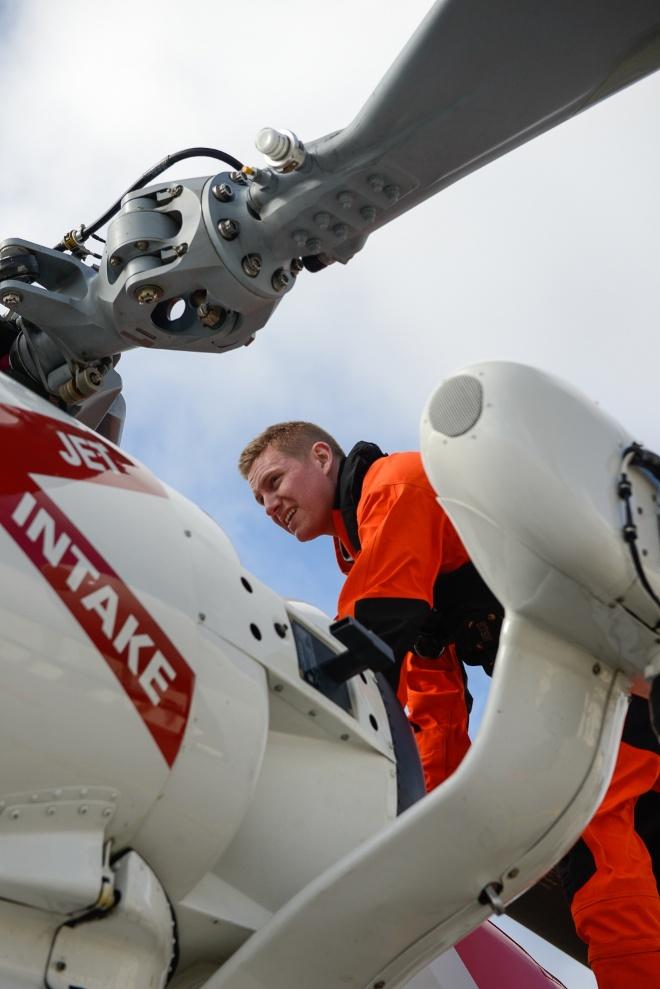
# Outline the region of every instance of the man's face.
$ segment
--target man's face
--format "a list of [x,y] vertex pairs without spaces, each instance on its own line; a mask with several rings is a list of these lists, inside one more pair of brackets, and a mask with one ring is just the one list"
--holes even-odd
[[263,505],[268,516],[276,523],[301,541],[312,540],[321,535],[334,535],[332,516],[335,488],[336,464],[327,443],[317,442],[311,449],[308,454],[301,459],[270,446],[255,460],[248,475],[248,482],[258,503]]

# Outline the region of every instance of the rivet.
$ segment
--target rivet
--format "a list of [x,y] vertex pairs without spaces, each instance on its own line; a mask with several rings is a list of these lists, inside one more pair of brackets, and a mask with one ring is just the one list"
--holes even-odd
[[346,733],[340,735],[340,739],[343,741],[348,741],[350,736]]
[[11,819],[13,820],[17,820],[20,816],[20,811],[16,809],[13,809],[10,814]]
[[344,190],[339,193],[337,197],[337,201],[342,209],[348,209],[352,208],[354,200],[353,194],[348,190]]
[[302,229],[298,229],[292,232],[292,238],[298,246],[302,246],[306,243],[309,236],[309,231]]
[[47,807],[46,811],[46,815],[49,816],[53,816],[55,813],[55,809],[52,805]]
[[107,818],[111,816],[112,812],[111,808],[105,807],[102,813],[104,815],[102,816]]
[[135,242],[135,248],[140,251],[146,251],[149,246],[149,242],[146,240],[140,240]]
[[314,222],[320,229],[325,230],[329,228],[331,220],[330,214],[324,211],[317,213],[314,217]]
[[592,668],[592,672],[595,676],[596,675],[600,674],[601,670],[601,666],[599,663],[595,663]]
[[81,805],[78,809],[78,814],[82,816],[86,815],[88,811],[88,807],[85,805]]
[[373,207],[368,205],[361,208],[360,213],[361,217],[367,222],[373,222],[376,216],[376,209]]
[[516,878],[519,874],[519,869],[514,867],[507,874],[507,878],[512,879]]
[[318,238],[313,237],[308,239],[306,243],[306,247],[307,251],[311,254],[319,253],[322,249],[322,241]]
[[378,193],[382,191],[384,187],[385,183],[383,176],[376,174],[371,174],[367,180],[369,185],[374,191]]
[[400,197],[400,187],[397,185],[387,185],[383,191],[388,200],[392,203],[396,203]]
[[347,225],[342,223],[337,223],[333,228],[333,232],[337,238],[342,240],[346,238],[348,234],[348,229]]

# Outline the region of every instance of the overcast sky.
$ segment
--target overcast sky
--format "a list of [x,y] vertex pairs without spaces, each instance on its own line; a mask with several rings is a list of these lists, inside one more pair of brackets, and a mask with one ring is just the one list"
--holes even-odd
[[[304,597],[332,613],[339,583],[328,541],[301,547],[261,516],[234,467],[242,446],[268,423],[294,417],[319,421],[347,447],[362,438],[378,442],[386,451],[417,448],[419,416],[428,394],[447,374],[475,360],[504,359],[529,363],[560,375],[593,397],[650,447],[660,448],[660,426],[657,411],[660,140],[657,133],[660,78],[652,77],[468,177],[373,236],[353,262],[313,276],[305,272],[251,348],[209,357],[147,352],[127,354],[120,364],[129,411],[123,446],[221,522],[248,568],[286,596]],[[214,145],[258,165],[253,137],[263,125],[291,128],[305,141],[348,125],[428,8],[427,0],[409,0],[393,9],[375,0],[327,3],[180,3],[23,0],[0,5],[4,45],[0,74],[4,95],[4,149],[0,160],[1,238],[15,236],[52,245],[72,226],[92,220],[145,169],[168,153],[190,145]],[[553,964],[570,989],[595,985],[589,972]],[[217,168],[207,160],[180,165],[171,177],[211,174]],[[478,708],[483,704],[484,685],[476,681]]]

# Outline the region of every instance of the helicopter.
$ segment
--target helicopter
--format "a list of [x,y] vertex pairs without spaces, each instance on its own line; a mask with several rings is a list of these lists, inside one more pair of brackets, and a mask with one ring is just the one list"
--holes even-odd
[[[60,462],[67,464],[71,469],[80,470],[80,469],[89,471],[91,470],[95,471],[99,474],[105,474],[109,472],[109,474],[115,477],[115,481],[111,487],[115,488],[121,486],[116,484],[116,479],[117,475],[123,477],[125,473],[135,480],[134,475],[139,472],[136,467],[136,470],[131,469],[124,463],[125,471],[122,470],[122,464],[121,460],[115,461],[112,454],[108,452],[109,448],[105,444],[100,441],[78,436],[78,432],[68,432],[66,427],[62,424],[63,420],[56,416],[55,418],[60,420],[60,429],[54,429],[56,436],[58,433],[70,438],[62,440],[61,437],[59,441],[64,444],[57,454],[59,458],[57,462],[59,467],[61,466]],[[60,547],[64,544],[60,541],[63,533],[58,531],[52,527],[56,526],[56,514],[51,511],[47,506],[43,505],[36,511],[42,511],[46,514],[39,517],[41,520],[35,530],[34,526],[36,525],[35,520],[32,516],[31,512],[28,512],[29,502],[22,502],[24,508],[20,509],[16,508],[19,513],[17,517],[18,521],[16,523],[17,525],[22,518],[26,533],[28,533],[32,530],[36,534],[35,539],[41,539],[46,538],[44,534],[50,532],[53,539],[53,545],[42,543],[42,548],[50,548],[51,556],[53,553],[57,555],[56,546]],[[164,684],[170,675],[167,671],[175,668],[176,664],[171,656],[170,659],[161,660],[157,661],[160,663],[165,662],[169,663],[169,668],[164,665],[154,667],[152,670],[153,675],[151,680],[147,679],[145,682],[152,687],[154,684],[159,685],[160,679]],[[91,553],[83,547],[83,543],[79,536],[74,537],[70,532],[67,537],[70,541],[65,552],[72,553],[86,554],[86,559],[90,559]],[[14,291],[18,293],[25,293],[30,292],[30,288],[25,288],[25,286],[31,284],[21,281],[19,277],[19,285],[17,286],[12,284],[8,288],[8,292]],[[130,611],[121,628],[126,629],[127,623],[132,618],[133,622],[139,622],[139,617],[136,609]],[[95,496],[102,499],[103,495],[107,495],[107,491],[103,491],[106,482],[102,484],[97,483],[94,488]],[[106,637],[114,642],[122,633],[121,629],[112,626],[112,635]],[[249,178],[246,176],[244,180],[240,180],[237,184],[237,188],[240,190],[249,188]],[[48,799],[42,800],[39,799],[34,802],[41,807],[43,803],[53,806],[51,797],[51,802],[49,803]],[[102,804],[104,796],[109,798],[109,794],[96,794],[97,797]],[[113,599],[109,593],[104,600],[106,604],[106,608],[109,607],[108,603]],[[121,496],[117,494],[116,490],[112,490],[112,497],[114,502],[116,503],[116,499]],[[137,632],[138,625],[133,630],[133,634],[139,634],[150,635],[151,633],[144,631],[143,633]],[[104,811],[112,808],[105,804],[102,809],[98,807],[100,814]],[[109,457],[114,465],[114,468],[108,466],[107,459]],[[106,622],[108,628],[110,628],[110,617],[107,617]],[[99,465],[105,464],[105,470],[99,470]],[[98,616],[98,612],[94,611],[92,607],[89,609],[84,609],[91,611]],[[99,514],[99,518],[101,514],[99,511],[101,504],[100,502],[96,510]],[[129,632],[124,632],[124,637],[128,636],[129,640],[130,638]],[[112,868],[107,864],[106,868],[110,873]],[[149,303],[141,303],[137,300],[137,305],[151,304]],[[160,655],[164,657],[165,653],[161,648]],[[70,437],[77,436],[78,438],[76,442]],[[73,270],[75,266],[70,264],[69,270]],[[89,445],[97,442],[97,448]],[[101,607],[101,601],[96,601],[98,607]],[[153,300],[157,306],[159,304],[159,300]],[[17,241],[13,240],[10,244],[15,245]],[[39,320],[35,320],[35,324],[39,326]],[[307,625],[309,625],[311,619],[307,618]],[[199,614],[208,614],[204,611],[200,611]],[[29,407],[25,415],[27,416],[30,411]],[[49,807],[45,807],[44,813],[46,813]],[[56,809],[56,813],[52,816],[57,817],[57,806]],[[217,199],[216,202],[222,202],[222,199]],[[192,536],[188,536],[184,538],[192,539]],[[282,624],[286,624],[286,620],[279,623]],[[45,274],[45,270],[41,272],[42,276]],[[38,294],[36,285],[34,291]],[[113,373],[108,369],[107,374]],[[27,537],[29,541],[32,538],[28,535]],[[82,805],[78,805],[77,809],[79,810]],[[90,464],[94,464],[96,465],[90,468]],[[250,578],[246,577],[245,579],[249,582]],[[56,369],[51,368],[49,373]],[[55,539],[55,533],[57,532],[57,539]],[[71,806],[66,809],[71,811]],[[108,802],[112,805],[112,799]],[[110,885],[109,881],[104,885]],[[36,505],[31,507],[36,509]],[[25,518],[23,518],[23,513],[25,513]],[[212,613],[211,608],[208,613]],[[139,674],[143,676],[143,671]],[[192,527],[189,531],[193,532]],[[275,608],[274,604],[270,607]],[[223,183],[218,183],[216,184],[220,185]],[[61,387],[60,383],[57,387]],[[33,408],[31,412],[35,412]],[[165,677],[165,681],[161,679]],[[63,803],[67,803],[65,799]],[[113,816],[111,820],[115,820]],[[37,473],[39,468],[32,468],[37,469]],[[75,461],[77,457],[78,462]],[[329,649],[330,647],[326,641]],[[67,977],[63,975],[62,978]],[[75,255],[71,255],[72,258]],[[71,793],[70,796],[74,796]],[[483,903],[482,906],[486,906]],[[32,541],[34,544],[34,539]]]

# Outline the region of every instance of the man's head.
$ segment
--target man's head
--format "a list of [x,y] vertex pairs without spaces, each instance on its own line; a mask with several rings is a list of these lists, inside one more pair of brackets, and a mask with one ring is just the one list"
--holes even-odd
[[336,440],[321,428],[311,423],[294,421],[276,424],[269,427],[246,446],[239,459],[239,471],[248,482],[258,503],[264,506],[267,514],[276,523],[302,541],[308,541],[322,535],[335,535],[332,517],[337,476],[344,454]]

